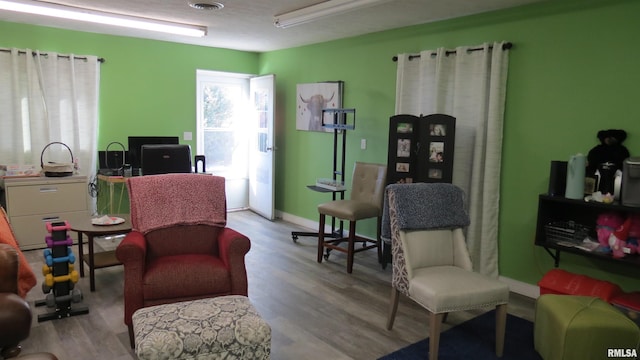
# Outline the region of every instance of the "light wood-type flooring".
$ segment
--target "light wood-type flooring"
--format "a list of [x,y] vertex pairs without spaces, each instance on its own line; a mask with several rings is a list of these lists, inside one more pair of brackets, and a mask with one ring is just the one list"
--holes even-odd
[[[322,264],[316,262],[317,238],[301,236],[295,244],[291,237],[291,231],[307,231],[311,230],[280,220],[271,222],[249,211],[229,212],[228,226],[242,232],[251,239],[251,249],[246,258],[249,281],[249,298],[272,328],[272,360],[353,359],[372,360],[427,337],[428,329],[427,311],[405,298],[401,298],[393,330],[387,331],[385,327],[390,295],[391,265],[384,271],[378,263],[375,249],[357,253],[352,274],[346,274],[346,256],[334,250]],[[45,307],[35,307],[33,301],[43,299],[41,270],[43,262],[41,249],[24,252],[39,278],[38,285],[27,294],[34,313],[33,327],[30,338],[23,343],[23,354],[41,351],[53,352],[62,360],[116,360],[135,359],[134,351],[129,347],[127,329],[123,322],[123,267],[119,266],[96,270],[96,292],[90,292],[88,277],[82,278],[77,285],[82,290],[84,297],[82,304],[89,307],[88,314],[49,321],[37,322],[37,315],[52,310]],[[510,313],[532,321],[535,300],[512,293],[509,309]],[[452,313],[442,327],[446,329],[481,313],[481,311]],[[116,247],[118,239],[98,239],[98,246],[106,249]]]

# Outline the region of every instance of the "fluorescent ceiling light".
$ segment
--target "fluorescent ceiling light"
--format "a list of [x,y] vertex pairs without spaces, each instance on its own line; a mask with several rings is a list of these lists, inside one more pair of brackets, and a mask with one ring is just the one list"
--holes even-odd
[[181,35],[196,37],[202,37],[206,35],[206,27],[193,25],[175,23],[136,17],[92,11],[84,9],[47,3],[36,5],[32,3],[0,0],[0,10],[5,10],[33,14],[89,22],[138,29]]
[[308,7],[296,10],[283,14],[274,16],[274,25],[279,28],[286,28],[306,23],[325,17],[344,13],[386,1],[389,0],[329,0]]

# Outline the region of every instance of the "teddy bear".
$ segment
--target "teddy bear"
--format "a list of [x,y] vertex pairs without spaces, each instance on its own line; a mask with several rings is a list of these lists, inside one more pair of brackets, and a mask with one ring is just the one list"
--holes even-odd
[[596,134],[601,143],[594,147],[588,152],[587,159],[586,175],[594,175],[599,165],[605,163],[611,162],[615,165],[616,169],[622,169],[623,161],[630,156],[628,149],[622,144],[627,136],[626,131],[617,129],[610,129],[606,130],[601,130]]

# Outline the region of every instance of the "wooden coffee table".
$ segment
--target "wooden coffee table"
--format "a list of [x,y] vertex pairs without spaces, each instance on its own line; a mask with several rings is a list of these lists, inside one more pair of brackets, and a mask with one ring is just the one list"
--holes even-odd
[[[131,231],[131,224],[129,214],[117,214],[109,216],[124,218],[125,222],[121,224],[113,225],[93,225],[91,221],[93,217],[89,216],[73,216],[66,219],[69,223],[72,231],[78,232],[78,248],[79,268],[80,276],[84,278],[84,263],[86,262],[89,268],[90,290],[95,292],[95,269],[119,265],[122,263],[117,260],[115,255],[115,251],[105,251],[94,253],[94,237],[113,235],[125,234]],[[84,256],[83,243],[83,235],[87,235],[88,249],[87,257]]]

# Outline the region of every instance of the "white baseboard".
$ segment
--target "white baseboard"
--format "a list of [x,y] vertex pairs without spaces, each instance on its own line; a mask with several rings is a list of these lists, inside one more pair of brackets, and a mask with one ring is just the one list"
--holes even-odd
[[[540,296],[539,286],[530,284],[506,277],[500,276],[499,279],[509,285],[511,291],[515,293],[535,299],[536,299]],[[311,220],[286,213],[280,211],[276,211],[276,216],[291,223],[311,229],[318,229],[319,223]],[[330,232],[331,230],[330,226],[325,227],[325,232]]]
[[[290,214],[279,211],[276,211],[276,216],[288,222],[311,229],[309,231],[316,231],[319,227],[319,222],[300,217]],[[332,229],[330,224],[325,226],[325,233],[331,233]],[[343,231],[345,238],[349,233],[348,229],[344,229]],[[362,237],[369,238],[371,237],[364,236]]]
[[540,291],[538,286],[526,283],[516,280],[507,277],[499,276],[499,279],[509,285],[510,291],[533,299],[537,299],[540,295]]
[[319,224],[317,221],[313,221],[305,218],[300,217],[287,213],[276,210],[276,217],[281,218],[285,221],[301,226],[308,228],[312,231],[312,229],[318,229]]

